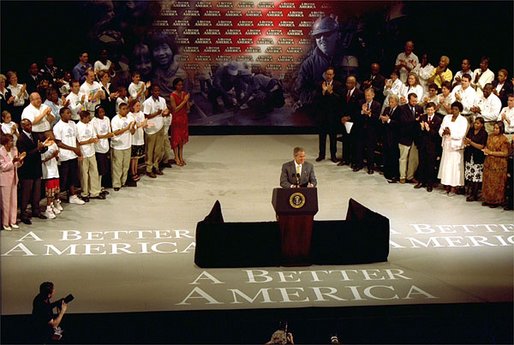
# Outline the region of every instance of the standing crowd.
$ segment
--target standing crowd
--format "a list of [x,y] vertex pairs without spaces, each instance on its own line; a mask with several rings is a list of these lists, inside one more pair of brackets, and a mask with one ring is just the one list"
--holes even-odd
[[[457,194],[467,194],[467,201],[483,200],[482,205],[494,208],[500,206],[512,210],[512,155],[514,128],[514,107],[513,80],[509,79],[507,70],[500,68],[496,74],[489,69],[489,57],[482,57],[478,68],[472,71],[470,59],[462,59],[461,70],[454,74],[449,68],[450,58],[442,55],[437,66],[431,66],[427,54],[422,54],[420,60],[414,53],[414,42],[407,41],[403,52],[398,55],[392,72],[388,78],[381,75],[379,63],[371,64],[370,72],[359,82],[354,74],[338,79],[338,68],[330,66],[325,69],[320,83],[314,95],[314,114],[317,120],[319,133],[319,153],[316,162],[326,159],[326,140],[328,135],[330,146],[330,160],[340,166],[349,165],[355,173],[367,167],[367,174],[373,174],[378,166],[388,183],[413,183],[415,189],[426,188],[426,192],[432,192],[439,183],[445,188],[441,191],[449,196]],[[342,155],[340,160],[337,153],[337,140],[342,140]]]
[[[60,198],[74,205],[83,205],[92,199],[105,200],[109,192],[105,189],[112,187],[115,192],[126,186],[135,186],[141,178],[138,167],[140,160],[145,162],[145,175],[151,179],[163,174],[163,168],[171,168],[173,162],[180,167],[186,165],[183,148],[188,141],[188,114],[191,103],[188,94],[184,89],[184,80],[178,77],[172,79],[173,91],[168,95],[161,95],[160,86],[142,81],[140,72],[132,72],[132,81],[129,85],[113,88],[110,82],[115,74],[105,52],[93,66],[88,61],[88,53],[82,53],[76,66],[68,73],[54,65],[53,57],[47,57],[43,68],[39,69],[36,63],[31,65],[23,84],[18,83],[18,74],[13,70],[0,75],[0,108],[2,120],[0,134],[0,198],[2,230],[18,229],[17,212],[19,207],[21,221],[26,224],[32,224],[31,218],[53,219],[64,210]],[[43,195],[46,199],[46,207],[41,211],[40,202]]]

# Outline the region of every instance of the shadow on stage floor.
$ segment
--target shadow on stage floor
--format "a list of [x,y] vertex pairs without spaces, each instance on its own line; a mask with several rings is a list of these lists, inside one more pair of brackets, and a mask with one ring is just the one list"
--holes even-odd
[[[331,308],[267,309],[209,311],[80,314],[66,315],[62,326],[65,331],[62,343],[110,343],[140,344],[149,343],[186,344],[264,344],[282,321],[286,320],[297,344],[315,344],[330,343],[331,336],[337,335],[341,343],[439,343],[486,343],[493,344],[512,343],[513,303],[488,303],[486,304],[458,304]],[[11,343],[30,343],[29,333],[30,315],[17,315],[15,316],[2,316],[2,344]]]

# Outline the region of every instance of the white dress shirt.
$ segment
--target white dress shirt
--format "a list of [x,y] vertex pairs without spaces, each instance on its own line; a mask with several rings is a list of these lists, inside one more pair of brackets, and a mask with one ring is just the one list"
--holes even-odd
[[485,121],[489,122],[493,121],[497,121],[498,117],[500,113],[502,104],[500,99],[495,95],[491,93],[486,99],[483,95],[477,98],[475,106],[478,106],[480,109],[480,114],[475,115],[483,117]]
[[453,98],[454,101],[458,101],[456,97],[456,94],[460,94],[461,98],[460,103],[462,103],[463,108],[462,115],[467,115],[471,114],[471,112],[470,108],[474,105],[475,105],[476,99],[476,93],[474,89],[470,86],[469,86],[465,89],[466,90],[462,89],[462,85],[457,85],[453,90],[451,94],[452,94]]

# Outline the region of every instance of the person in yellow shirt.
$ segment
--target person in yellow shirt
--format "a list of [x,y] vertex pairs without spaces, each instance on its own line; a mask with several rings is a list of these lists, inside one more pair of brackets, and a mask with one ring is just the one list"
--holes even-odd
[[438,67],[433,70],[432,76],[428,79],[428,84],[433,83],[435,83],[440,89],[442,86],[442,82],[447,81],[451,82],[453,77],[453,73],[452,72],[448,67],[450,60],[448,57],[443,55],[440,59]]

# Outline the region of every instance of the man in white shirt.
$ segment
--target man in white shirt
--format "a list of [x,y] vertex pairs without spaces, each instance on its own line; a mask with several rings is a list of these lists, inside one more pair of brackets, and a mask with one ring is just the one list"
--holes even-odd
[[21,118],[30,120],[32,124],[32,132],[39,140],[44,141],[45,139],[44,132],[50,130],[51,130],[51,124],[54,120],[56,118],[52,115],[51,108],[44,104],[42,104],[42,100],[40,95],[36,92],[34,92],[29,96],[30,104],[23,110]]
[[482,96],[482,91],[484,87],[487,83],[492,83],[495,77],[494,73],[488,68],[489,62],[489,58],[484,56],[480,61],[480,68],[474,69],[474,77],[471,84],[476,90],[478,96]]
[[74,204],[83,205],[85,202],[78,197],[76,187],[79,187],[78,159],[82,154],[77,142],[77,128],[75,123],[71,119],[71,110],[64,106],[60,111],[61,118],[54,127],[53,131],[56,143],[59,148],[59,153],[58,157],[60,162],[59,171],[61,192],[67,190],[69,194],[69,203]]
[[453,80],[452,85],[454,88],[456,85],[460,85],[461,81],[462,75],[467,74],[469,74],[472,81],[474,78],[474,74],[472,70],[471,69],[471,64],[470,59],[466,58],[465,57],[462,61],[461,66],[461,70],[457,72],[456,73]]
[[414,45],[413,41],[407,41],[404,48],[404,52],[398,54],[395,64],[395,69],[399,71],[399,75],[400,79],[403,83],[406,83],[408,74],[410,71],[416,67],[419,61],[417,56],[413,53]]
[[112,174],[112,182],[114,191],[119,191],[121,187],[125,185],[128,175],[131,156],[131,143],[132,136],[135,132],[135,121],[132,117],[128,117],[129,109],[127,103],[121,103],[119,107],[119,112],[111,121],[112,130],[114,135],[111,140]]
[[501,112],[498,120],[500,120],[504,122],[505,128],[505,134],[509,139],[509,141],[512,141],[514,132],[514,95],[510,94],[509,96],[508,94],[508,106],[503,108]]
[[89,112],[85,111],[80,111],[80,120],[77,126],[77,139],[82,154],[82,158],[79,162],[80,174],[80,178],[82,189],[82,198],[85,202],[89,202],[89,198],[96,199],[105,199],[105,195],[101,193],[100,183],[94,146],[99,140],[97,137],[96,132],[89,116]]
[[157,85],[152,85],[151,90],[151,95],[143,104],[143,111],[147,120],[148,118],[148,126],[145,130],[146,136],[146,175],[154,179],[156,175],[161,175],[163,174],[159,167],[159,163],[163,155],[165,135],[164,130],[164,122],[163,115],[169,114],[169,110],[163,97],[160,97],[160,87]]
[[70,92],[66,99],[68,102],[68,107],[72,111],[71,119],[76,122],[80,121],[80,116],[79,114],[83,107],[85,102],[86,95],[80,92],[79,93],[80,87],[80,83],[75,80],[71,82],[71,87]]
[[462,104],[463,108],[461,115],[467,118],[469,124],[471,125],[474,120],[473,116],[473,112],[471,109],[475,103],[476,94],[475,90],[471,86],[471,78],[468,74],[464,74],[461,78],[461,84],[456,86],[452,91],[451,97]]
[[483,96],[477,97],[474,105],[470,110],[478,117],[483,117],[485,121],[485,129],[489,135],[493,133],[494,125],[498,119],[501,109],[501,100],[497,96],[492,93],[493,87],[491,83],[487,83],[483,89]]
[[92,69],[88,69],[86,73],[86,80],[81,86],[79,92],[86,95],[85,100],[84,106],[86,110],[90,112],[91,117],[95,117],[94,116],[95,107],[100,104],[101,100],[105,99],[105,94],[100,83],[95,80],[95,75]]

